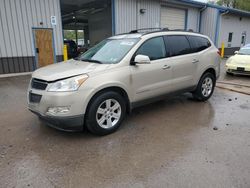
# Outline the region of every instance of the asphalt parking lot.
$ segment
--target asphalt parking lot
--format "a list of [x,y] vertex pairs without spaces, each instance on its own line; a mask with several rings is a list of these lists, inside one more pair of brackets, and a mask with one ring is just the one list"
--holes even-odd
[[[103,137],[96,137],[87,132],[79,133],[67,133],[55,130],[40,122],[36,116],[29,112],[26,106],[26,91],[30,76],[23,76],[10,78],[0,79],[0,187],[100,187],[104,188],[115,187],[133,187],[137,188],[150,187],[177,187],[198,188],[203,187],[224,188],[250,188],[250,180],[250,96],[217,88],[213,96],[208,102],[200,103],[192,100],[189,94],[178,96],[136,109],[132,113],[125,121],[117,133]],[[246,82],[248,78],[237,78],[241,81]],[[233,79],[231,76],[224,79]]]

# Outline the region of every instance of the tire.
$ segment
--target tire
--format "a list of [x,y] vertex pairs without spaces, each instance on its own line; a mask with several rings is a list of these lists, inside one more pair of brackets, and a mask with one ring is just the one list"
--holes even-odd
[[193,92],[193,96],[196,100],[201,101],[207,101],[212,95],[214,91],[215,83],[216,85],[216,80],[215,76],[211,73],[209,72],[205,72],[207,73],[203,74],[197,86],[195,91]]
[[97,135],[103,136],[104,135],[110,134],[116,131],[120,126],[125,116],[126,112],[126,104],[124,99],[121,95],[117,93],[112,91],[108,91],[100,94],[94,97],[89,106],[87,111],[86,122],[86,126],[89,131],[94,134]]

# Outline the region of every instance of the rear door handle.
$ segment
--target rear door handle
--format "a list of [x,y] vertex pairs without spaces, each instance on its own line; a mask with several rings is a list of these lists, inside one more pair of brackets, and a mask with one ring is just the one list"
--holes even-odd
[[193,59],[192,63],[194,63],[194,64],[199,62],[199,60],[195,59]]
[[164,65],[162,68],[163,70],[170,69],[172,67],[168,65]]

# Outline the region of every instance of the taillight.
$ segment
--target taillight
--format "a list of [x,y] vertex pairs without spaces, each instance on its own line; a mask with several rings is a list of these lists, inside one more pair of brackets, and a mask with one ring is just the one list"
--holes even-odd
[[220,49],[219,51],[218,49],[217,53],[220,57],[221,54]]

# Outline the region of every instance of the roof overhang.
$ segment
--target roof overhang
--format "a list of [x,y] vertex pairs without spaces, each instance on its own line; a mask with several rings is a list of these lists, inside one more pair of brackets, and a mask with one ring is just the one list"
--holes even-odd
[[197,8],[209,7],[217,9],[222,13],[223,13],[227,12],[232,14],[241,16],[250,17],[250,12],[237,9],[221,6],[215,4],[199,2],[200,1],[188,0],[162,0],[161,2],[169,3],[179,5],[189,6]]
[[210,4],[208,2],[207,6],[212,8],[216,8],[217,9],[222,13],[228,12],[228,13],[241,16],[250,17],[250,12],[237,9],[227,7],[211,4]]
[[206,3],[198,2],[199,1],[187,0],[161,0],[161,2],[166,3],[168,3],[178,5],[187,6],[197,8],[202,8],[206,6]]

